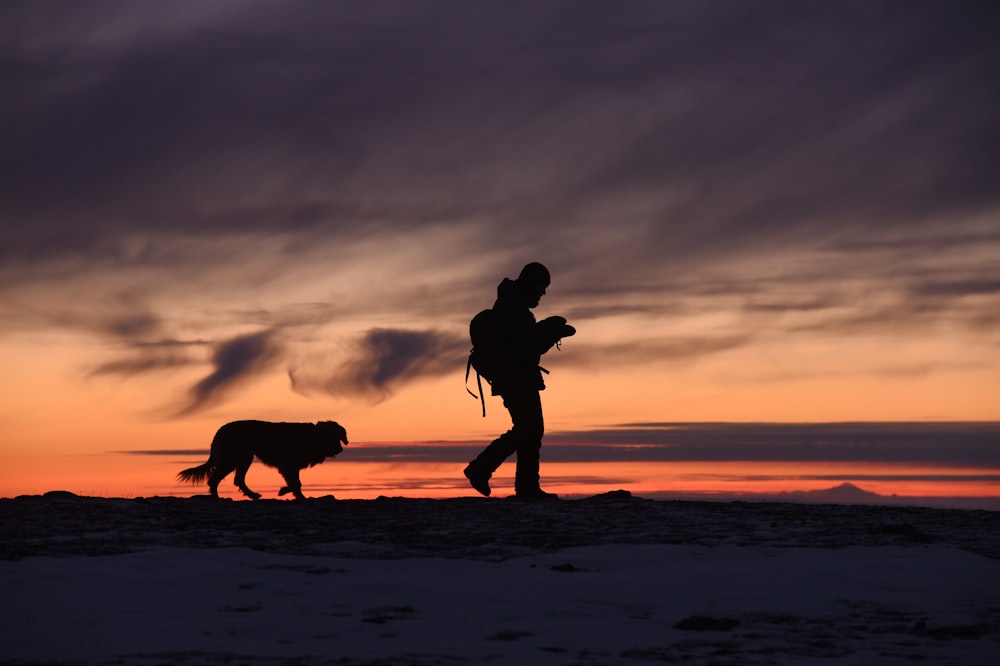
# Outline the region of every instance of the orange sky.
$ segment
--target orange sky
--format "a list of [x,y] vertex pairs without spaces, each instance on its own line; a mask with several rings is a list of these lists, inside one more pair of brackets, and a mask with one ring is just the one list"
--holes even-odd
[[[292,392],[280,367],[264,373],[228,395],[223,403],[180,418],[170,411],[204,370],[198,367],[160,375],[115,379],[87,376],[87,368],[109,351],[91,338],[56,333],[36,336],[8,336],[0,346],[6,386],[16,387],[4,400],[1,497],[63,488],[96,495],[203,492],[172,483],[177,470],[199,456],[165,458],[111,455],[122,451],[165,450],[206,450],[217,426],[239,418],[310,421],[336,419],[347,427],[356,448],[368,442],[468,441],[485,443],[510,425],[498,398],[487,400],[487,418],[481,418],[479,403],[464,392],[461,357],[450,375],[415,382],[381,401]],[[957,370],[922,373],[873,373],[869,369],[924,359],[968,356],[970,350],[962,345],[932,347],[921,340],[898,346],[886,361],[887,343],[869,339],[816,342],[787,349],[775,343],[721,353],[697,362],[649,362],[646,367],[572,367],[576,344],[588,344],[586,323],[578,337],[565,341],[562,352],[551,351],[549,389],[544,394],[548,431],[585,431],[623,423],[653,421],[905,421],[996,420],[997,374],[990,366],[956,363]],[[707,475],[679,476],[673,464],[658,466],[655,475],[635,464],[626,475],[636,490],[764,492],[813,489],[835,485],[832,481],[783,480],[742,482]],[[995,482],[958,484],[868,481],[863,488],[892,494],[954,492],[967,495],[1000,493]],[[332,490],[344,486],[343,469],[368,474],[373,464],[339,465],[302,475],[327,483]],[[452,469],[458,487],[424,488],[421,493],[448,496],[467,492]],[[277,485],[278,475],[262,468],[251,473],[265,487]],[[379,478],[404,482],[406,475],[383,470]],[[611,336],[611,325],[597,320],[596,335]],[[562,491],[581,493],[601,486],[575,487],[571,481]],[[346,494],[360,497],[386,492],[358,490]],[[599,473],[613,479],[616,473],[601,465]],[[351,460],[350,446],[340,460]],[[357,479],[363,489],[372,480]]]
[[[747,330],[743,314],[736,308],[707,315],[655,318],[596,317],[575,322],[580,332],[542,362],[552,371],[543,394],[548,432],[583,431],[626,423],[657,421],[810,422],[865,421],[988,421],[1000,419],[1000,373],[995,362],[986,359],[992,340],[943,328],[936,336],[881,333],[797,336],[782,330],[754,331],[754,341],[714,352],[658,356],[636,362],[618,348],[614,340],[634,338],[637,329],[645,339],[685,340],[720,336],[718,332]],[[92,374],[92,369],[124,353],[96,336],[52,329],[44,332],[10,333],[0,338],[0,362],[5,367],[1,454],[5,471],[0,487],[0,496],[65,487],[95,494],[166,492],[186,492],[171,484],[177,470],[160,465],[161,460],[106,455],[126,450],[206,450],[218,425],[244,417],[283,421],[338,420],[347,427],[353,442],[488,441],[510,426],[499,399],[487,400],[487,418],[481,418],[479,404],[463,388],[464,350],[454,356],[450,373],[413,379],[379,395],[352,393],[334,396],[321,390],[293,391],[286,366],[273,365],[254,372],[198,410],[180,415],[190,391],[211,369],[210,359],[176,368],[127,376]],[[739,484],[710,477],[648,479],[637,466],[631,477],[636,488],[655,488],[659,479],[663,490],[776,490],[780,482]],[[391,323],[375,316],[370,320],[314,328],[308,347],[351,356],[350,330]],[[558,278],[536,313],[541,317],[574,309],[573,295],[559,292]],[[922,488],[911,484],[868,483],[889,492],[939,493],[946,485]],[[458,339],[466,322],[455,316],[455,322],[407,321],[407,325],[451,328]],[[965,495],[997,491],[993,484],[963,485]],[[785,481],[788,489],[814,489],[821,482]],[[277,483],[264,470],[258,470],[266,485]],[[601,362],[601,346],[609,348],[606,362]],[[446,488],[435,492],[446,494],[464,491]]]

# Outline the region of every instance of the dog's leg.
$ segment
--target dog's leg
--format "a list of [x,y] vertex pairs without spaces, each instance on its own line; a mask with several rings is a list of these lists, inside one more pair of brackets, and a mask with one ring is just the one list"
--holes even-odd
[[252,454],[239,461],[234,479],[234,483],[241,491],[245,495],[255,500],[261,498],[260,494],[253,491],[246,484],[246,474],[253,460]]
[[208,479],[209,490],[212,497],[218,498],[218,487],[223,478],[233,471],[234,467],[221,466],[217,466],[211,473]]
[[279,490],[279,495],[283,495],[292,492],[297,499],[306,499],[301,491],[301,483],[298,469],[279,469],[280,473],[285,480],[287,485]]

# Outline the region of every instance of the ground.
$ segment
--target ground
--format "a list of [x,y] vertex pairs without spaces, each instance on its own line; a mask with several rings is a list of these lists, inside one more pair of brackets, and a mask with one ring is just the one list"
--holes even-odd
[[1000,512],[852,505],[651,501],[618,491],[586,499],[535,502],[488,498],[340,500],[332,499],[238,501],[195,498],[100,499],[60,493],[0,500],[1,664],[245,664],[249,666],[510,663],[557,665],[677,663],[694,664],[991,664],[1000,645]]

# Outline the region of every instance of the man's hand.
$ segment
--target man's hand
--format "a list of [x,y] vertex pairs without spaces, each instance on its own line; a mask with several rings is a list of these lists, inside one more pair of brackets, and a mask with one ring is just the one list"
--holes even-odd
[[576,329],[572,326],[567,324],[567,320],[563,317],[559,316],[551,316],[537,323],[543,332],[543,336],[550,347],[562,338],[571,336],[576,333]]

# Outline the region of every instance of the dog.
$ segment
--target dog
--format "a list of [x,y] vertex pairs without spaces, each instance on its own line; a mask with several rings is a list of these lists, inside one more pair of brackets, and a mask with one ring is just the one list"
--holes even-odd
[[306,499],[302,493],[299,470],[316,465],[341,453],[348,442],[347,432],[339,423],[331,421],[315,423],[276,423],[254,420],[242,420],[228,423],[219,428],[212,441],[209,458],[204,464],[181,471],[178,475],[180,482],[201,483],[207,479],[211,496],[218,498],[218,484],[230,473],[235,471],[234,483],[247,498],[258,499],[262,496],[246,486],[246,474],[255,457],[266,465],[276,468],[287,484],[280,489],[279,496],[290,492],[298,499]]

